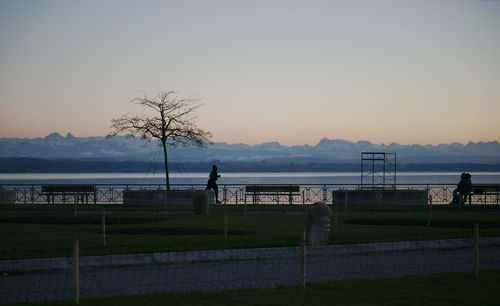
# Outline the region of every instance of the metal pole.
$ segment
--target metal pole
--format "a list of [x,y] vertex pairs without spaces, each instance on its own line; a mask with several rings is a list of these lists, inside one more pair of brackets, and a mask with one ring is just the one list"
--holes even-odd
[[105,211],[106,210],[102,209],[102,221],[101,219],[102,227],[102,232],[103,246],[106,247],[106,224]]
[[480,224],[476,223],[474,225],[474,263],[475,275],[477,276],[479,273],[479,225]]
[[334,205],[334,236],[336,237],[338,230],[337,232],[338,224],[338,206],[336,202],[334,201],[333,190],[332,192],[332,205]]
[[306,284],[306,246],[305,248],[306,242],[306,230],[303,230],[301,234],[301,289],[304,290],[305,290]]
[[227,240],[227,213],[226,208],[225,206],[224,213],[224,240]]
[[431,223],[432,215],[432,195],[430,195],[429,198],[428,208],[427,219],[427,225],[425,226],[430,227]]
[[74,284],[74,302],[75,304],[79,304],[79,240],[74,240],[73,247],[74,262],[73,266]]

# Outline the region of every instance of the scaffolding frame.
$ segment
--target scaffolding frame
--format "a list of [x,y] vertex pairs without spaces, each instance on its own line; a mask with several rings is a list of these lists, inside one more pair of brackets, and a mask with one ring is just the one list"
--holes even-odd
[[382,189],[396,189],[397,161],[396,153],[388,152],[361,152],[361,188]]

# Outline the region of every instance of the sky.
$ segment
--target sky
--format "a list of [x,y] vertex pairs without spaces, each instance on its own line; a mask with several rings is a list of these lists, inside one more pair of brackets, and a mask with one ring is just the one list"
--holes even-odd
[[0,0],[0,137],[43,137],[54,131],[64,135],[69,132],[78,137],[103,136],[110,132],[110,120],[128,112],[141,113],[141,108],[130,101],[136,97],[157,95],[158,90],[177,90],[180,97],[194,97],[202,106],[197,112],[197,125],[211,132],[216,142],[257,144],[272,141],[287,145],[316,144],[322,138],[371,141],[375,143],[426,144],[500,140],[500,1],[259,1],[190,1],[132,1],[120,0],[54,1]]

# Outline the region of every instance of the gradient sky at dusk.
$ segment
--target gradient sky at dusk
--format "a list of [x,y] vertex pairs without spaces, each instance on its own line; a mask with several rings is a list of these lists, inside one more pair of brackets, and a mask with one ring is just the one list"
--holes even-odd
[[276,140],[283,144],[315,144],[323,137],[355,141],[368,140],[376,143],[427,144],[500,140],[500,1],[166,1],[10,1],[0,0],[0,137],[43,137],[52,132],[71,133],[77,136],[102,136],[109,132],[110,120],[124,113],[141,111],[131,100],[146,93],[154,95],[158,89],[179,90],[179,96],[195,96],[204,105],[198,112],[198,125],[212,132],[216,141],[253,144]]

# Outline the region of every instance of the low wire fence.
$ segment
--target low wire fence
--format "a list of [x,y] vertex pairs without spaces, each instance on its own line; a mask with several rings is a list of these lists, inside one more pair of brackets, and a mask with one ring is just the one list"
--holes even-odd
[[[58,193],[50,194],[42,190],[44,185],[24,184],[5,184],[0,186],[0,190],[16,192],[13,195],[15,204],[123,204],[124,196],[124,191],[165,191],[165,185],[138,184],[103,184],[95,185],[95,192],[87,193]],[[334,199],[332,195],[334,191],[349,191],[364,189],[360,184],[299,184],[300,191],[293,193],[260,193],[257,197],[250,192],[245,191],[248,185],[234,184],[219,185],[219,199],[225,204],[283,204],[304,205],[318,202],[333,203]],[[396,190],[428,190],[429,200],[434,204],[450,204],[456,184],[397,184],[390,187]],[[471,203],[478,205],[500,205],[500,193],[486,193],[472,196]],[[171,186],[171,190],[203,190],[206,186],[202,184],[176,184]],[[259,186],[266,186],[266,184],[259,184]],[[278,186],[291,186],[284,184]]]

